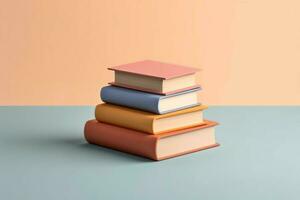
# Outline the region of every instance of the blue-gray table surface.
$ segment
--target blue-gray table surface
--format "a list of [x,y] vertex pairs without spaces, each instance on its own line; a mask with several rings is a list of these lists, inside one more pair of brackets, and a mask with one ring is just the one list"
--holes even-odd
[[86,120],[93,118],[94,107],[88,106],[50,106],[46,107],[0,107],[0,197],[4,200],[16,199],[29,200],[41,199],[45,200],[62,199],[66,200],[89,199],[107,199],[139,200],[168,199],[177,200],[185,199],[192,200],[196,199],[215,200],[219,199],[226,200],[241,199],[246,200],[261,199],[268,200],[299,199],[300,177],[300,106],[279,107],[273,106],[268,107],[252,106],[214,106],[205,111],[205,118],[220,122],[216,130],[216,134],[220,147],[183,156],[159,162],[155,162],[135,156],[87,144],[83,137],[83,127]]

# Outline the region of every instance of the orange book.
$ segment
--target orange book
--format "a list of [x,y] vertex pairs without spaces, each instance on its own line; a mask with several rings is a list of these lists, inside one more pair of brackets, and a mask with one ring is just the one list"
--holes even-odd
[[137,155],[156,160],[161,160],[186,154],[218,146],[215,140],[214,127],[218,123],[204,120],[204,124],[189,128],[156,135],[145,134],[145,133],[108,124],[98,122],[97,120],[91,120],[86,122],[84,130],[84,134],[86,139],[89,143]]
[[202,105],[189,108],[173,112],[160,115],[138,110],[106,103],[97,105],[95,111],[95,116],[98,121],[123,127],[132,129],[151,134],[157,134],[191,127],[199,125],[203,123],[202,112],[207,106]]

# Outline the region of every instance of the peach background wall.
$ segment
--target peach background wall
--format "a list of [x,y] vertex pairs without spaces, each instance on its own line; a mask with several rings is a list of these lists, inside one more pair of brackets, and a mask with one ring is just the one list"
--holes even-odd
[[300,104],[300,1],[296,0],[84,0],[0,0],[0,105],[86,105],[99,103],[99,89],[113,78],[112,71],[106,71],[106,67],[145,59],[153,59],[203,68],[199,80],[204,89],[203,94],[204,103],[212,104],[237,105],[241,104],[252,105],[289,105]]

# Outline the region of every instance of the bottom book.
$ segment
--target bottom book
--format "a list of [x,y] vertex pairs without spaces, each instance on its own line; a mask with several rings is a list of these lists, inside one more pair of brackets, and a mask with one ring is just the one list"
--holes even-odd
[[96,120],[91,120],[86,122],[84,130],[84,134],[86,139],[89,143],[94,144],[129,153],[149,158],[155,160],[162,160],[198,151],[214,147],[219,146],[215,139],[215,128],[216,122],[204,120],[204,124],[189,128],[156,135],[153,135],[138,131],[99,122]]

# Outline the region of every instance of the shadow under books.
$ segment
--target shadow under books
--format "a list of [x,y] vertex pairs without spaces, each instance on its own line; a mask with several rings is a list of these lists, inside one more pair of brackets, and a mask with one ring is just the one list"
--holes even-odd
[[125,153],[115,150],[95,145],[87,143],[84,138],[62,138],[60,142],[65,145],[69,145],[70,147],[72,146],[73,148],[78,150],[77,153],[80,151],[80,158],[82,161],[82,156],[87,156],[88,161],[89,160],[93,159],[101,160],[107,162],[111,161],[116,162],[154,162],[150,160],[142,157],[141,157]]
[[[115,163],[138,163],[153,162],[151,160],[137,156],[121,152],[107,148],[90,144],[86,142],[83,136],[72,136],[75,134],[66,134],[70,136],[60,136],[56,133],[49,133],[47,134],[42,134],[42,136],[38,134],[31,135],[27,135],[23,137],[14,138],[14,137],[7,138],[6,142],[5,140],[6,145],[18,145],[18,147],[22,149],[23,152],[27,152],[39,154],[45,154],[49,155],[58,154],[57,157],[67,161],[68,159],[77,160],[80,162],[86,161],[90,163],[98,162],[102,164],[104,163],[108,164]],[[32,149],[38,150],[33,152]]]

